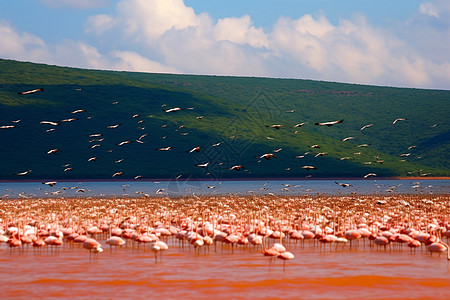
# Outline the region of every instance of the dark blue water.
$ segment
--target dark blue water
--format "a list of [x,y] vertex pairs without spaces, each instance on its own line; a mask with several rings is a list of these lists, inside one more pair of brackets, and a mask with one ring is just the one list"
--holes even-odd
[[5,199],[35,197],[85,197],[89,196],[96,197],[140,197],[145,195],[150,196],[165,196],[204,195],[220,195],[227,194],[250,195],[254,194],[261,195],[267,194],[284,195],[314,195],[318,194],[343,195],[354,193],[362,195],[369,195],[378,194],[382,195],[391,194],[450,194],[450,180],[337,180],[337,182],[352,185],[345,187],[337,184],[335,180],[291,180],[219,181],[173,181],[90,181],[58,182],[53,186],[49,186],[40,182],[0,182],[0,198]]

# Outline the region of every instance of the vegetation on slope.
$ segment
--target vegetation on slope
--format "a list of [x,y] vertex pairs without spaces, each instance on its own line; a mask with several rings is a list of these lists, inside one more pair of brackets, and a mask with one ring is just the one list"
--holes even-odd
[[[409,89],[357,85],[303,80],[156,74],[86,70],[4,60],[0,60],[0,179],[79,179],[142,178],[200,177],[204,178],[245,177],[362,177],[371,172],[380,176],[449,176],[450,126],[448,122],[450,91]],[[341,120],[345,121],[329,127],[313,125],[317,122]],[[23,95],[17,93],[43,87],[43,92]],[[274,153],[276,158],[268,160],[258,158],[265,153]],[[244,165],[245,171],[228,170],[234,165]],[[197,145],[201,147],[200,152],[186,153]],[[164,111],[179,106],[182,110],[168,113]],[[307,171],[301,166],[315,166],[316,170]],[[155,149],[171,146],[171,151],[159,151]],[[41,124],[42,121],[58,122],[59,125]],[[28,170],[33,170],[24,176],[14,175]],[[270,127],[277,124],[283,125],[279,130]],[[195,165],[209,163],[205,169]],[[293,126],[303,122],[308,122],[299,128]],[[59,149],[56,153],[46,154],[52,149]],[[347,137],[355,138],[344,142],[340,140]],[[406,119],[392,124],[396,118]],[[362,130],[363,125],[374,124]],[[117,124],[117,128],[106,128]]]

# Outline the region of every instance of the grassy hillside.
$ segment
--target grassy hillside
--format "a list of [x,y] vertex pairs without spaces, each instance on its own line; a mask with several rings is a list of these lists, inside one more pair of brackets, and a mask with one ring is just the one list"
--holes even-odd
[[[194,177],[246,177],[362,177],[370,172],[381,176],[450,176],[450,123],[450,91],[391,88],[301,80],[156,74],[86,70],[4,60],[0,61],[0,179],[90,179],[111,179],[114,173],[123,172],[113,178],[172,178],[181,174],[183,178]],[[345,121],[329,127],[313,125],[317,122],[341,120]],[[266,153],[274,153],[277,158],[267,160],[257,158]],[[17,93],[43,87],[44,91],[22,95]],[[243,165],[247,170],[229,170],[234,165]],[[307,165],[316,166],[316,170],[307,171],[301,167]],[[200,152],[186,153],[197,145],[201,147]],[[168,113],[163,111],[175,107],[184,109]],[[170,146],[170,151],[159,151],[155,149]],[[276,124],[283,125],[279,130],[269,126]],[[41,121],[57,122],[58,126],[48,124]],[[24,176],[14,174],[33,170]],[[299,128],[293,126],[303,122],[308,122]],[[210,162],[206,168],[195,166]],[[355,138],[344,142],[340,140],[347,137]],[[396,118],[406,119],[392,124]],[[363,125],[374,124],[361,131]],[[46,153],[53,149],[59,149],[56,153]],[[321,148],[311,148],[317,144]]]

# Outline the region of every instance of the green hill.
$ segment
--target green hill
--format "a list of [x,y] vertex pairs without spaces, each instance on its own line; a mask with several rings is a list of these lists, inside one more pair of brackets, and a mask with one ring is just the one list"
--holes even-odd
[[[0,179],[111,179],[114,173],[123,172],[113,178],[172,178],[181,174],[183,178],[270,177],[362,177],[370,172],[380,176],[450,176],[450,122],[450,91],[382,87],[303,80],[159,74],[87,70],[5,60],[0,60]],[[314,123],[340,120],[344,122],[331,126],[319,126]],[[265,153],[274,153],[276,158],[268,160],[258,158]],[[30,94],[18,93],[38,88],[45,90]],[[228,170],[234,165],[243,165],[246,170]],[[193,147],[201,146],[200,152],[188,153]],[[310,171],[300,168],[306,165],[318,168]],[[155,149],[171,146],[171,151],[159,151]],[[164,112],[173,107],[181,107],[180,111]],[[57,122],[59,125],[50,125],[41,121]],[[24,176],[14,174],[33,170]],[[205,169],[195,165],[209,163]],[[299,128],[293,126],[303,122],[308,122]],[[347,137],[355,137],[345,142],[340,140]],[[59,149],[56,153],[46,153],[52,149]],[[392,124],[396,118],[406,119]],[[270,126],[283,125],[279,130]],[[363,125],[374,124],[362,130]],[[120,145],[124,141],[132,142]]]

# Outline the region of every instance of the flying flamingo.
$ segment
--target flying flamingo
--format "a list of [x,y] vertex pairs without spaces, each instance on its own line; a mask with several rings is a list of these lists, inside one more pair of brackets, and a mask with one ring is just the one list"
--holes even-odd
[[39,89],[28,90],[30,91],[18,92],[19,95],[33,94],[37,92],[44,91],[44,89],[42,88],[37,88]]
[[321,125],[328,126],[328,127],[332,126],[336,124],[342,123],[343,121],[343,119],[335,121],[323,122],[318,122],[314,124],[317,125]]

